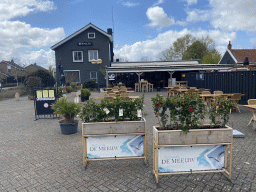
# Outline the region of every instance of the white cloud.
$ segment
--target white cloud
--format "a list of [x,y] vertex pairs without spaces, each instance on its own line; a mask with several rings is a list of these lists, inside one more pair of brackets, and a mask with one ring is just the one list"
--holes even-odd
[[126,1],[121,1],[124,6],[130,7],[134,7],[139,5],[139,3],[129,2],[131,1],[124,2]]
[[238,0],[209,0],[210,9],[206,10],[201,10],[195,9],[191,10],[187,10],[188,18],[187,16],[187,21],[204,21],[209,20],[211,24],[214,28],[229,31],[256,31],[256,11],[255,0],[248,0],[244,1]]
[[236,39],[236,34],[235,32],[229,33],[223,32],[219,30],[214,30],[208,31],[200,29],[196,31],[191,31],[185,28],[181,31],[175,31],[171,30],[164,33],[158,35],[155,39],[143,41],[141,42],[137,42],[132,45],[126,45],[119,49],[114,50],[116,58],[120,57],[121,58],[125,58],[129,60],[127,61],[140,61],[142,57],[146,57],[151,58],[154,60],[158,60],[158,57],[159,53],[165,50],[171,46],[176,39],[182,37],[187,34],[191,34],[193,36],[198,38],[205,37],[208,35],[216,42],[216,48],[223,54],[226,49],[226,47],[228,43],[228,41]]
[[186,20],[187,22],[196,21],[206,21],[210,19],[210,12],[209,12],[205,10],[194,9],[191,11],[187,11],[188,16],[187,16]]
[[155,7],[151,7],[147,10],[146,14],[148,18],[151,22],[149,25],[149,26],[154,27],[159,27],[157,26],[164,27],[170,26],[174,24],[175,24],[175,20],[173,18],[169,18],[167,14],[164,11],[162,7],[157,6]]
[[59,41],[65,37],[64,28],[46,29],[33,27],[29,24],[17,20],[13,21],[9,20],[18,17],[25,16],[32,12],[43,11],[47,11],[55,9],[54,2],[47,0],[2,0],[0,4],[0,58],[3,60],[10,60],[13,58],[23,63],[29,64],[35,62],[42,65],[46,67],[54,62],[54,55],[52,51],[47,47],[48,51],[44,50],[44,48],[52,45]]
[[197,0],[181,0],[187,2],[188,6],[192,5],[193,4],[197,4]]
[[0,5],[0,21],[8,20],[12,19],[16,17],[24,16],[30,13],[30,12],[39,11],[46,11],[55,9],[57,7],[55,7],[53,2],[48,0],[44,1],[32,0],[1,0]]
[[151,6],[154,7],[156,6],[164,3],[164,0],[157,0],[159,1],[155,3]]
[[251,44],[256,44],[256,38],[250,38],[250,40],[249,40]]

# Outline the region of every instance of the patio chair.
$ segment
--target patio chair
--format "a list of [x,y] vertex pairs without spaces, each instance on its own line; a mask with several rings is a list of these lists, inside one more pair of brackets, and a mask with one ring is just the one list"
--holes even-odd
[[[255,121],[256,119],[256,109],[251,109],[252,113],[253,111],[253,116],[249,122],[247,126],[248,126],[253,122],[251,121]],[[256,105],[256,99],[249,99],[248,101],[248,105]]]
[[224,93],[221,91],[214,91],[214,94],[216,95],[219,94],[217,95],[221,94],[220,95]]
[[135,83],[135,92],[139,92],[139,83]]
[[149,92],[153,92],[153,84],[149,83],[148,86],[148,90]]
[[[237,109],[239,112],[240,114],[241,112],[239,108],[238,104],[241,99],[242,94],[238,93],[235,93],[232,97],[231,95],[230,101],[232,101],[232,102],[237,104],[237,107],[235,109]],[[230,112],[231,114],[233,109],[230,109]]]
[[120,96],[123,100],[129,100],[130,98],[129,97],[129,93],[121,93]]

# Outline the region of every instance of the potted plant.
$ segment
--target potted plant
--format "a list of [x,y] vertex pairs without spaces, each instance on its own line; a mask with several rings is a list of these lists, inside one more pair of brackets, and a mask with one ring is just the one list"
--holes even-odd
[[[233,131],[231,127],[226,126],[230,109],[234,108],[235,104],[226,98],[217,98],[214,104],[210,108],[208,113],[205,103],[197,94],[187,94],[183,97],[179,97],[176,95],[165,99],[157,94],[155,98],[152,98],[154,112],[158,120],[159,126],[153,126],[153,170],[158,184],[159,179],[159,175],[183,173],[202,172],[226,172],[231,180],[232,149]],[[230,146],[230,162],[229,173],[227,169],[227,162],[224,163],[224,159],[227,159],[227,146]],[[206,115],[209,115],[211,123],[205,125],[203,122]]]
[[111,101],[106,97],[99,103],[91,99],[84,103],[80,116],[84,123],[82,123],[83,151],[83,165],[86,166],[87,161],[100,160],[108,160],[137,158],[141,158],[145,159],[145,163],[147,163],[146,143],[146,124],[142,115],[144,95],[140,98],[136,98],[135,100],[123,100],[117,96],[115,100]]
[[78,120],[74,120],[74,119],[81,111],[81,107],[79,104],[72,102],[68,102],[66,97],[63,97],[52,104],[52,108],[54,111],[54,113],[64,117],[64,120],[59,121],[60,126],[61,130],[61,133],[66,135],[67,134],[72,134],[77,132],[78,122]]
[[81,93],[80,98],[81,96],[81,101],[83,102],[90,99],[89,98],[89,97],[91,94],[90,90],[86,88],[82,89],[81,88]]

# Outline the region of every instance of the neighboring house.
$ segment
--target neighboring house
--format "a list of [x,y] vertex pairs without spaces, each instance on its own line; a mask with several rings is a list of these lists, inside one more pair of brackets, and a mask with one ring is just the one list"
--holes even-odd
[[37,71],[38,70],[46,70],[46,71],[48,70],[40,66],[35,63],[33,64],[32,64],[28,66],[25,67],[25,68],[27,75]]
[[240,65],[243,64],[247,56],[249,63],[249,65],[253,65],[256,64],[256,49],[232,49],[232,46],[230,40],[229,43],[227,47],[227,49],[220,61],[219,64],[231,64],[235,65],[240,64]]
[[15,61],[12,60],[10,61],[2,61],[0,64],[0,70],[1,74],[4,74],[5,78],[4,82],[7,83],[13,83],[17,82],[16,78],[18,78],[18,82],[21,82],[23,77],[24,77],[25,73],[25,72],[24,68],[13,62]]
[[[99,87],[106,87],[106,82],[104,73],[105,67],[110,67],[110,63],[113,62],[113,50],[112,29],[108,28],[107,33],[94,25],[90,23],[81,29],[59,42],[50,48],[55,51],[56,67],[56,78],[59,85],[60,72],[59,68],[60,64],[63,68],[67,84],[68,83],[74,82],[79,83],[83,83],[85,80],[90,79],[94,80],[99,83]],[[97,60],[101,58],[102,64],[92,64],[93,60]]]

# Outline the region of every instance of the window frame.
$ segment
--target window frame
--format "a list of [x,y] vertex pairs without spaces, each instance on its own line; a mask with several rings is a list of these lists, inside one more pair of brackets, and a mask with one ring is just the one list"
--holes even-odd
[[63,70],[64,74],[65,75],[66,75],[65,72],[73,72],[71,71],[79,72],[79,76],[78,79],[79,77],[79,82],[75,82],[77,83],[81,83],[81,81],[80,70]]
[[[73,62],[83,62],[83,51],[72,51]],[[82,54],[81,53],[82,59],[80,60],[75,60],[75,53],[77,52],[81,52]]]
[[[88,61],[91,62],[92,60],[93,59],[98,60],[99,58],[98,50],[88,50]],[[90,52],[93,52],[91,51],[96,51],[97,53],[97,58],[96,59],[94,58],[91,59],[90,56]]]
[[[90,79],[96,81],[94,82],[98,83],[98,76],[97,71],[90,71]],[[96,79],[93,79],[92,76],[92,72],[95,72],[96,74]]]
[[[88,35],[88,39],[95,39],[95,33],[93,32],[89,32]],[[90,37],[91,34],[93,34],[93,37]]]

